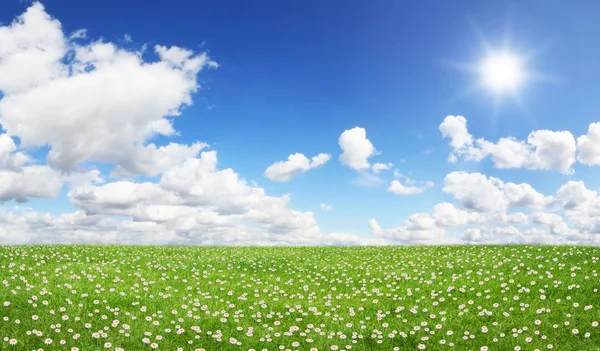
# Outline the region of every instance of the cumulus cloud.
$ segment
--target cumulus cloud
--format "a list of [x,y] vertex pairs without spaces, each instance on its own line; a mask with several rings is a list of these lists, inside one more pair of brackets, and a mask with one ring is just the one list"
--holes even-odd
[[[175,134],[171,119],[181,113],[182,108],[192,104],[191,95],[198,89],[197,74],[205,68],[218,66],[204,53],[197,54],[187,49],[176,47],[155,46],[158,61],[144,61],[139,54],[102,41],[80,44],[72,40],[83,38],[83,31],[77,32],[69,38],[62,31],[60,22],[46,13],[43,6],[36,2],[10,26],[0,27],[0,39],[3,43],[0,53],[0,90],[4,95],[0,101],[0,122],[8,135],[18,137],[22,147],[38,147],[49,146],[48,163],[55,168],[65,171],[74,171],[82,161],[93,161],[117,164],[120,172],[152,175],[168,166],[168,160],[179,161],[183,158],[194,156],[200,149],[199,145],[157,147],[147,141],[157,135],[170,136]],[[156,167],[148,165],[157,159]]]
[[431,226],[431,220],[427,218],[427,214],[417,214],[410,217],[403,226],[386,229],[382,229],[375,219],[370,219],[369,224],[371,234],[375,237],[389,240],[390,242],[404,244],[438,244],[442,242],[448,242],[444,236],[444,229]]
[[368,160],[371,156],[376,155],[377,151],[371,142],[366,138],[366,129],[359,127],[355,127],[344,131],[339,138],[338,143],[343,152],[339,157],[341,163],[355,170],[368,170],[371,166]]
[[457,208],[452,203],[444,202],[434,206],[433,211],[433,217],[435,220],[437,226],[442,227],[448,227],[463,226],[469,224],[480,224],[485,221],[484,217],[479,213],[471,211],[472,212]]
[[593,165],[600,165],[600,122],[590,124],[588,129],[588,133],[577,138],[577,143],[578,153],[577,157],[578,161],[584,164],[592,166]]
[[274,181],[285,182],[290,180],[300,173],[304,173],[310,170],[325,164],[332,157],[329,154],[321,153],[309,159],[301,153],[290,154],[287,161],[279,161],[269,166],[264,173],[267,178]]
[[559,188],[556,194],[557,201],[562,205],[565,210],[565,214],[576,227],[581,232],[589,234],[600,234],[600,197],[596,191],[588,189],[582,181],[570,181]]
[[449,162],[455,162],[460,158],[473,161],[480,161],[490,155],[495,167],[500,169],[515,168],[522,168],[544,170],[557,170],[568,175],[574,172],[572,166],[576,159],[576,151],[577,147],[575,139],[569,131],[561,131],[539,130],[531,132],[526,141],[519,141],[513,137],[500,138],[496,143],[488,141],[482,138],[475,140],[468,131],[466,118],[462,116],[456,116],[448,115],[439,127],[444,138],[449,138],[452,151],[449,157]]
[[0,170],[0,203],[12,200],[19,202],[26,202],[28,198],[32,197],[45,198],[54,198],[59,195],[63,185],[63,180],[60,174],[47,166],[28,166],[17,172],[4,170]]
[[454,196],[465,208],[480,212],[487,213],[493,212],[498,213],[505,213],[509,207],[525,207],[539,210],[544,208],[550,204],[554,199],[550,196],[545,196],[533,189],[529,184],[523,183],[519,184],[511,183],[505,183],[500,179],[493,177],[489,177],[480,173],[469,173],[460,171],[451,173],[445,176],[443,191]]

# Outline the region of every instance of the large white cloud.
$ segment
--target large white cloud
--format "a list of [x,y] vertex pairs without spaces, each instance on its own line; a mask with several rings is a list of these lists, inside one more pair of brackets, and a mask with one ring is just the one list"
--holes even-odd
[[545,170],[556,170],[568,174],[573,173],[572,166],[576,160],[576,141],[572,134],[568,131],[537,130],[530,133],[526,141],[519,141],[513,137],[500,138],[495,144],[482,138],[475,140],[468,131],[466,118],[462,116],[456,116],[448,115],[439,126],[443,136],[450,139],[450,145],[453,150],[449,157],[450,162],[456,162],[460,156],[466,160],[479,161],[490,155],[496,168],[521,168]]
[[377,151],[373,145],[366,136],[366,129],[359,127],[355,127],[344,131],[339,138],[338,143],[343,152],[339,157],[340,162],[345,165],[356,170],[368,170],[371,166],[368,159],[372,156],[377,154]]
[[13,139],[6,134],[0,134],[0,204],[12,200],[19,202],[26,202],[30,197],[53,198],[59,195],[63,185],[63,178],[60,173],[47,166],[37,165],[26,165],[33,160],[26,154],[19,151]]
[[451,173],[445,176],[443,191],[454,196],[465,208],[480,212],[486,212],[505,213],[508,208],[513,207],[525,207],[538,210],[543,209],[550,204],[554,199],[550,196],[545,196],[534,189],[529,184],[523,183],[519,184],[511,183],[505,183],[500,179],[493,177],[489,177],[480,173],[469,173],[460,171]]
[[323,153],[317,155],[309,159],[303,154],[300,153],[290,154],[287,161],[279,161],[269,166],[264,173],[267,178],[274,181],[285,182],[290,180],[297,175],[325,164],[330,159],[331,155]]
[[27,166],[20,171],[0,170],[0,203],[12,200],[19,202],[25,202],[29,197],[50,198],[54,198],[59,195],[63,185],[63,179],[61,175],[52,169],[46,166]]
[[64,76],[68,73],[59,61],[64,57],[67,45],[59,22],[48,15],[41,4],[36,2],[30,7],[10,25],[0,27],[0,78],[0,90],[5,94],[22,93],[58,77]]
[[588,189],[582,181],[569,181],[558,190],[556,194],[557,201],[560,202],[565,210],[565,214],[570,220],[581,232],[585,233],[600,234],[600,197],[596,191]]
[[59,22],[48,15],[41,4],[35,3],[12,25],[0,28],[0,39],[3,43],[0,50],[0,89],[5,94],[0,103],[0,122],[8,135],[19,137],[22,148],[49,146],[48,161],[52,166],[65,171],[74,171],[82,161],[97,161],[119,165],[118,172],[153,175],[186,158],[195,156],[201,148],[201,145],[157,147],[146,142],[156,135],[170,136],[175,133],[170,119],[180,114],[183,107],[192,104],[192,94],[198,89],[197,74],[206,67],[216,67],[216,63],[204,53],[196,54],[189,50],[177,47],[154,46],[158,61],[145,61],[139,53],[118,47],[114,44],[100,41],[79,45],[63,35]]

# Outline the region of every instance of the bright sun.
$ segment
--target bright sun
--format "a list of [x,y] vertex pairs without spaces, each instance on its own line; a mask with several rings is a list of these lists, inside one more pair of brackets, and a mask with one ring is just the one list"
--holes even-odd
[[514,90],[523,80],[523,73],[520,61],[513,55],[503,53],[489,56],[480,67],[483,80],[485,84],[492,89],[501,92],[508,90]]

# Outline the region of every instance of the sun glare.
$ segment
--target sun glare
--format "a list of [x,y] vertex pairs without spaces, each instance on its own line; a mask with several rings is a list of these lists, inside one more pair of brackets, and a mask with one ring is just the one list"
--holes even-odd
[[514,90],[523,80],[523,73],[521,65],[518,59],[512,55],[503,53],[501,54],[492,55],[485,60],[481,66],[481,72],[485,85],[496,91],[502,92],[508,90]]

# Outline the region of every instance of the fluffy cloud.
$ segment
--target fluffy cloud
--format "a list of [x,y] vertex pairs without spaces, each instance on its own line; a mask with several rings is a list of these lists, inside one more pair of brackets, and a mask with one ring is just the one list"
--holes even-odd
[[372,143],[366,138],[366,130],[360,127],[356,127],[345,131],[339,137],[338,143],[343,152],[339,157],[341,163],[348,166],[353,169],[358,170],[368,170],[371,166],[368,160],[370,156],[378,154]]
[[12,200],[19,202],[26,202],[30,197],[53,198],[59,195],[63,185],[63,178],[60,173],[46,166],[36,165],[26,166],[31,160],[29,156],[22,152],[17,151],[17,147],[12,138],[5,134],[0,134],[0,204]]
[[267,168],[264,174],[270,180],[281,182],[285,182],[290,180],[297,175],[325,164],[330,159],[331,155],[323,153],[317,155],[309,159],[304,155],[300,153],[290,154],[287,161],[280,161],[273,164]]
[[[96,181],[90,181],[94,174],[89,174],[72,186],[68,194],[72,205],[91,215],[101,215],[118,216],[131,218],[143,228],[158,228],[174,234],[173,240],[181,240],[199,243],[224,243],[243,242],[247,244],[265,243],[278,244],[309,244],[322,243],[325,237],[321,232],[312,213],[293,210],[290,206],[290,196],[275,197],[267,195],[263,189],[249,184],[231,169],[218,170],[217,151],[203,151],[198,158],[191,158],[163,173],[158,183],[137,183],[129,181],[119,181],[102,184]],[[133,224],[126,224],[127,230],[131,230]]]
[[480,173],[453,172],[445,176],[443,191],[452,195],[466,208],[480,212],[505,212],[507,207],[507,202],[501,187],[503,183],[501,180],[493,177],[488,177]]
[[67,75],[65,68],[59,61],[64,57],[67,45],[59,22],[48,15],[40,3],[35,3],[30,7],[10,25],[0,27],[0,77],[0,89],[5,95],[24,92],[36,87],[56,78]]
[[5,134],[0,134],[0,170],[7,170],[17,171],[21,169],[23,165],[27,163],[31,160],[29,156],[22,152],[17,152],[17,147],[12,138]]
[[562,205],[565,210],[565,214],[580,232],[592,234],[600,234],[600,197],[596,191],[589,190],[582,181],[569,181],[558,190],[556,194],[556,198]]
[[[528,184],[506,183],[499,179],[478,173],[452,172],[445,177],[443,190],[453,196],[459,206],[446,202],[435,205],[431,214],[425,213],[418,213],[411,216],[399,227],[382,229],[374,218],[369,224],[373,236],[384,238],[393,242],[410,243],[425,243],[435,241],[448,244],[457,242],[499,244],[506,243],[539,244],[577,244],[600,245],[600,198],[596,191],[587,189],[583,182],[570,181],[558,189],[555,197],[539,193]],[[510,208],[522,208],[534,212],[529,215],[522,212],[506,213]],[[518,228],[526,224],[530,226],[525,230]]]
[[180,114],[182,108],[192,104],[191,95],[198,89],[197,74],[206,67],[217,67],[205,53],[197,54],[184,48],[155,46],[158,61],[144,61],[139,53],[119,48],[114,43],[95,42],[83,45],[77,44],[63,34],[60,23],[48,15],[41,4],[35,3],[19,19],[9,26],[0,28],[0,39],[4,44],[0,50],[0,89],[4,95],[0,103],[0,122],[8,135],[19,137],[22,148],[49,146],[48,161],[50,165],[64,171],[74,171],[82,161],[95,161],[117,164],[119,173],[147,174],[153,175],[186,158],[195,156],[202,147],[198,145],[157,147],[146,142],[156,135],[174,135],[171,118]]
[[427,214],[416,214],[409,218],[403,226],[387,229],[382,229],[376,220],[372,218],[369,222],[369,225],[371,233],[374,237],[385,239],[395,243],[408,244],[438,244],[442,242],[449,242],[444,236],[444,231],[443,229],[432,226],[432,221]]
[[485,221],[484,217],[480,214],[476,212],[471,212],[456,208],[452,203],[444,202],[434,206],[433,211],[433,217],[438,227],[450,227],[461,226],[469,224],[480,224]]
[[509,207],[525,207],[538,210],[543,209],[553,201],[552,196],[545,196],[539,193],[528,184],[524,183],[519,184],[511,183],[504,183],[502,180],[479,173],[453,172],[445,176],[443,191],[452,195],[461,202],[462,206],[468,209],[480,212],[487,213],[493,212],[498,213],[505,213]]
[[557,170],[566,174],[573,173],[572,166],[576,159],[576,144],[575,139],[569,131],[560,131],[540,130],[531,132],[526,141],[519,141],[512,137],[500,138],[497,143],[487,141],[482,138],[474,140],[467,128],[467,120],[462,116],[450,116],[446,117],[439,127],[443,137],[450,139],[450,145],[453,150],[449,157],[449,162],[456,162],[460,156],[466,160],[479,161],[490,155],[496,168],[521,168],[545,170]]
[[386,191],[391,192],[397,195],[411,195],[420,194],[428,188],[434,185],[432,182],[427,182],[424,186],[405,185],[400,182],[400,180],[394,179]]
[[28,166],[17,172],[6,170],[0,170],[0,203],[12,200],[19,202],[26,202],[29,197],[50,198],[54,198],[59,195],[63,185],[63,180],[60,174],[46,166]]
[[577,156],[578,161],[584,164],[589,165],[600,165],[600,122],[590,124],[588,129],[588,133],[577,138],[578,155]]

